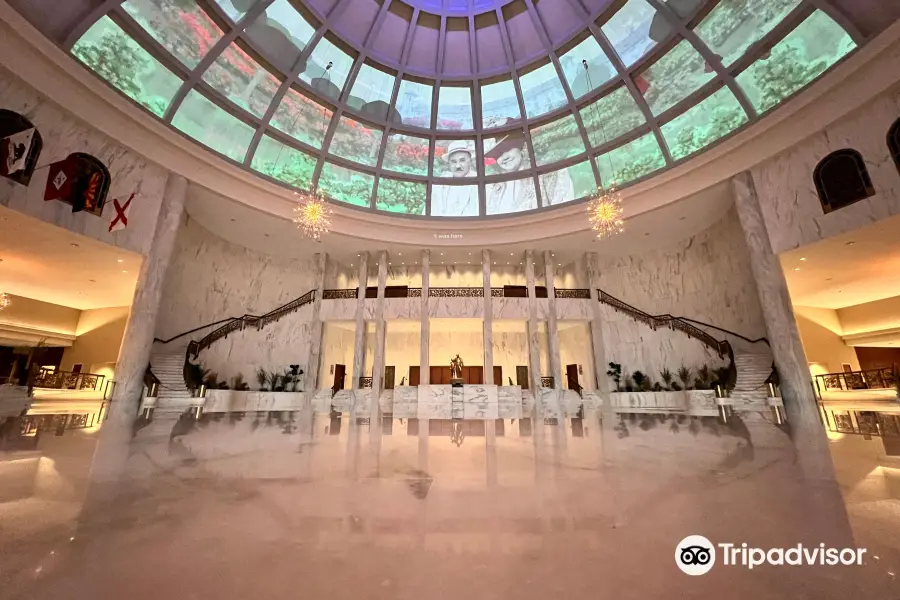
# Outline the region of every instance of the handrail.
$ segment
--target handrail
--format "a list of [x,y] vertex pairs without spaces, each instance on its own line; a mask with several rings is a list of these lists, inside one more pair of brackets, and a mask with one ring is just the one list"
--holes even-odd
[[677,330],[705,344],[716,351],[721,356],[728,354],[728,342],[717,340],[711,335],[686,321],[668,314],[660,315],[651,315],[624,302],[598,289],[600,302],[609,305],[616,311],[627,313],[633,318],[648,325],[654,330],[661,325],[668,325],[672,330]]
[[742,335],[726,329],[707,323],[687,317],[678,317],[679,319],[706,327],[708,327],[738,338],[752,344],[763,342],[771,346],[771,345],[767,337],[761,337],[754,340]]
[[874,369],[855,371],[820,374],[815,376],[815,382],[820,391],[834,389],[842,390],[871,389],[891,389],[897,387],[898,375],[892,367],[883,367]]

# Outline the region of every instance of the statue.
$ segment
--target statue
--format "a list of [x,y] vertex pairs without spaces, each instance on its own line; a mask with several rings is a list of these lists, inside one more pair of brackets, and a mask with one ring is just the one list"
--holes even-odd
[[462,379],[462,369],[464,365],[463,361],[457,353],[455,358],[451,360],[450,364],[451,372],[451,379]]

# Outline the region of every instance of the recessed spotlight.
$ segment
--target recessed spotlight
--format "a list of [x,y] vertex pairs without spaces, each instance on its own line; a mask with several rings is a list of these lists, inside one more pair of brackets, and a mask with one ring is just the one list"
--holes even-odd
[[75,248],[79,247],[79,244],[77,243],[70,243],[71,248],[72,247],[76,247]]
[[561,263],[558,263],[558,266],[561,266]]
[[855,245],[856,242],[854,241],[849,241],[845,243],[847,244],[845,245],[850,246]]
[[117,261],[118,263],[122,263],[124,262],[123,259],[118,259]]
[[473,254],[471,252],[467,254],[470,256]]
[[402,256],[402,253],[398,253],[398,256]]
[[795,267],[794,269],[795,271],[799,271],[800,269],[799,267]]
[[507,266],[508,265],[511,263],[507,262]]
[[807,260],[806,257],[802,257],[798,260],[802,261],[806,261]]
[[128,273],[128,272],[127,270],[123,270],[122,273]]
[[443,253],[440,253],[440,256],[443,256]]
[[401,262],[401,265],[405,265],[405,262]]
[[514,256],[514,252],[513,254],[511,251],[510,256]]

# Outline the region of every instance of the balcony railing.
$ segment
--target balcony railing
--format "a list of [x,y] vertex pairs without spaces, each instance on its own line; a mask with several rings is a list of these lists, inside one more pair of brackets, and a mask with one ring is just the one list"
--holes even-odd
[[897,377],[891,368],[881,368],[877,369],[823,374],[815,376],[817,388],[820,392],[827,391],[842,391],[876,389],[892,389],[897,387]]
[[[484,287],[430,287],[428,297],[453,297],[476,298],[484,297]],[[492,298],[529,298],[527,286],[511,286],[492,287],[490,293]],[[404,286],[387,286],[385,290],[385,298],[422,298],[422,288],[412,288]],[[555,299],[583,299],[587,300],[591,298],[589,289],[575,289],[555,288]],[[340,299],[354,299],[358,297],[358,289],[335,289],[323,291],[323,300]],[[536,286],[535,291],[536,298],[548,298],[548,293],[546,287]],[[369,286],[366,290],[366,298],[377,298],[377,287]]]
[[857,411],[853,410],[841,411],[836,411],[825,408],[820,405],[820,414],[827,430],[837,433],[879,437],[900,437],[900,414],[875,411]]
[[87,390],[97,390],[102,388],[102,384],[105,378],[104,375],[45,369],[41,368],[35,375],[33,382],[33,386],[38,388],[63,389],[80,391]]

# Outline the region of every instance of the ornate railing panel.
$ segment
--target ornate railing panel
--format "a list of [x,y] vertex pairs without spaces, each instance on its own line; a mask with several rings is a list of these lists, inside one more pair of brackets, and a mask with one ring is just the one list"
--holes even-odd
[[558,299],[590,299],[590,289],[563,289],[557,288],[555,291],[555,297]]
[[359,377],[359,388],[371,388],[373,384],[373,377]]
[[500,298],[504,297],[504,292],[503,288],[491,288],[491,297],[500,297]]
[[484,297],[484,288],[482,287],[465,288],[457,287],[433,287],[429,289],[429,297]]
[[842,390],[887,389],[893,389],[897,387],[897,376],[891,368],[880,368],[861,371],[831,373],[816,375],[816,384],[820,391]]
[[554,382],[554,377],[550,376],[552,377],[541,377],[541,386],[547,388],[553,388],[555,387]]
[[355,289],[329,289],[323,291],[323,300],[342,299],[356,299],[358,296],[358,289],[354,288]]
[[39,369],[34,377],[33,384],[34,387],[54,389],[64,389],[80,391],[87,390],[97,390],[105,378],[105,376],[91,373],[81,373],[44,369]]
[[826,428],[830,431],[839,433],[881,437],[900,437],[900,414],[876,411],[834,411],[820,406],[821,415]]
[[409,288],[408,291],[408,298],[421,298],[422,296],[422,288]]

